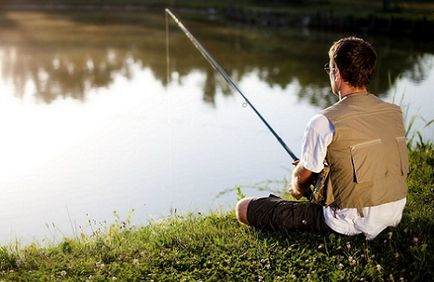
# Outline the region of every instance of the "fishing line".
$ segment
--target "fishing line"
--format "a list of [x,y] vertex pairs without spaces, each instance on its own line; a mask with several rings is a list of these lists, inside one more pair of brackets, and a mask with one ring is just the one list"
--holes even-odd
[[[244,104],[248,104],[261,120],[267,127],[277,140],[294,161],[299,160],[295,155],[284,142],[281,138],[268,123],[257,110],[245,95],[241,91],[235,82],[231,78],[227,73],[198,41],[170,10],[166,8],[165,10],[166,14],[166,21],[169,14],[178,26],[190,40],[196,48],[218,73],[220,73],[224,79],[229,85],[233,91],[238,92],[243,98],[245,102]],[[166,25],[166,32],[168,31],[168,27]],[[168,35],[166,35],[166,39],[168,40]]]
[[165,15],[165,19],[166,37],[166,85],[168,85],[170,81],[170,54],[169,35],[169,20],[167,12]]

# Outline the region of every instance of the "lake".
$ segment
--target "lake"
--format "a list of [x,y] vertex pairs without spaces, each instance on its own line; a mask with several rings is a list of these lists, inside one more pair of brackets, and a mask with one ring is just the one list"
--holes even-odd
[[[0,15],[0,185],[1,189],[0,244],[18,241],[24,244],[35,242],[48,243],[106,226],[118,220],[130,219],[139,226],[171,215],[232,209],[237,199],[235,189],[239,184],[246,195],[266,195],[269,190],[281,191],[292,170],[291,159],[239,95],[231,92],[220,76],[208,64],[174,23],[170,23],[169,54],[166,53],[165,17],[163,13],[144,13],[94,12],[66,13],[2,11]],[[335,101],[330,92],[328,77],[323,69],[329,45],[345,34],[299,29],[269,30],[201,19],[188,20],[182,15],[178,15],[185,25],[239,84],[241,89],[292,150],[298,156],[305,125],[312,115]],[[420,42],[409,39],[365,36],[376,47],[379,57],[375,78],[369,90],[385,99],[402,105],[408,122],[416,116],[412,136],[434,117],[434,42]],[[434,140],[434,131],[432,126],[422,130],[424,140]]]

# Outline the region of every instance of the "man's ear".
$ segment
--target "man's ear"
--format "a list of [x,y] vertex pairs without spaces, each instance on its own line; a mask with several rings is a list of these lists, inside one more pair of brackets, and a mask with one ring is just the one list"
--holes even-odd
[[336,81],[338,78],[342,78],[340,76],[340,72],[338,68],[335,68],[334,71],[334,76]]

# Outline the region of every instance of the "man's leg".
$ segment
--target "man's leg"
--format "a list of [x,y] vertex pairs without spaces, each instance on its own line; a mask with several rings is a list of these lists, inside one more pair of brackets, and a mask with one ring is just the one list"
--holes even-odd
[[330,228],[325,224],[322,206],[307,202],[287,201],[271,194],[269,197],[261,198],[246,198],[239,201],[236,207],[236,214],[239,222],[263,229],[293,231],[297,230],[317,232],[322,233],[329,232]]
[[247,211],[249,203],[256,198],[244,198],[241,200],[237,202],[235,212],[236,210],[236,216],[239,222],[243,224],[250,225],[247,218]]

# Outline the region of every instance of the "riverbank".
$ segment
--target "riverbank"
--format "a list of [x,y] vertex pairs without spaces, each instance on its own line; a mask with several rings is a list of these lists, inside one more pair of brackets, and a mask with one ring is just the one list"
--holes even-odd
[[345,1],[339,0],[295,1],[291,3],[283,1],[275,1],[271,4],[259,1],[201,1],[167,0],[163,1],[147,0],[130,0],[126,1],[110,0],[105,1],[95,0],[68,0],[64,1],[52,0],[21,0],[13,1],[5,0],[0,5],[0,9],[7,10],[76,11],[93,11],[97,10],[110,11],[138,12],[146,10],[162,10],[167,7],[171,8],[181,13],[188,14],[193,17],[199,17],[217,21],[240,23],[248,25],[274,27],[302,27],[356,33],[380,34],[396,36],[407,36],[429,40],[434,34],[434,3],[400,3],[386,10],[380,1]]
[[434,145],[422,144],[410,152],[409,192],[408,201],[402,221],[398,227],[386,229],[374,241],[366,241],[362,235],[349,237],[332,234],[326,236],[304,233],[269,233],[257,231],[237,224],[233,212],[204,215],[196,214],[180,217],[175,217],[141,227],[134,227],[128,219],[119,221],[106,229],[95,223],[93,235],[82,235],[78,238],[66,239],[59,244],[43,248],[35,244],[25,247],[13,245],[5,246],[0,249],[0,278],[9,281],[63,280],[68,281],[106,281],[110,280],[145,281],[257,281],[360,280],[408,280],[427,281],[433,278],[434,253],[432,236],[434,224]]

